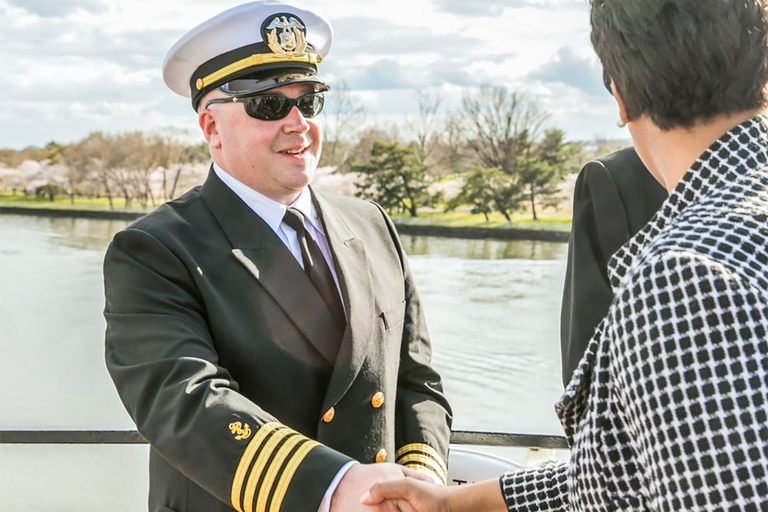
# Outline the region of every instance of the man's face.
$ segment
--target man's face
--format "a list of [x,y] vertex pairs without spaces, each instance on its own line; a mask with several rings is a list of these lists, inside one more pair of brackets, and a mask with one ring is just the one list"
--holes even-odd
[[[285,118],[274,121],[264,121],[252,118],[246,114],[244,107],[238,103],[212,104],[208,109],[200,109],[199,120],[214,159],[223,169],[242,183],[274,200],[287,204],[292,203],[310,182],[320,159],[322,143],[322,130],[315,118],[307,120],[295,106]],[[313,91],[313,85],[300,83],[278,87],[264,92],[270,94],[282,94],[292,99]],[[222,92],[214,91],[202,99],[201,105],[216,97],[226,97]]]

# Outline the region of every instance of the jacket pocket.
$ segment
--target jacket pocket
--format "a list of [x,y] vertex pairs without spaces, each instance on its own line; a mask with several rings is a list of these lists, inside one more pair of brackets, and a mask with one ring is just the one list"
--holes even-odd
[[402,302],[381,312],[380,317],[382,318],[385,330],[390,330],[400,325],[404,322],[405,306],[405,299]]

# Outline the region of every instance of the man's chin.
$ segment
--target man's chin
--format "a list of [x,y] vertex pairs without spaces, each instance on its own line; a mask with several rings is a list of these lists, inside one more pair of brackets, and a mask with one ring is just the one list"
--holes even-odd
[[300,191],[308,186],[311,182],[314,175],[314,169],[310,170],[312,171],[307,170],[301,171],[295,171],[291,174],[290,179],[285,182],[288,188],[292,189],[290,190]]

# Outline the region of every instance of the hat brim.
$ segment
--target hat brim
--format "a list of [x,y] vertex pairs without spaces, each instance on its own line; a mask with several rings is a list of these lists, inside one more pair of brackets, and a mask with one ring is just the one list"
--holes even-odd
[[298,83],[306,83],[315,84],[315,92],[320,92],[330,90],[330,86],[318,79],[316,74],[301,72],[284,72],[271,76],[257,76],[259,77],[247,76],[229,81],[218,87],[218,90],[226,94],[234,96],[250,95],[266,91],[275,88]]

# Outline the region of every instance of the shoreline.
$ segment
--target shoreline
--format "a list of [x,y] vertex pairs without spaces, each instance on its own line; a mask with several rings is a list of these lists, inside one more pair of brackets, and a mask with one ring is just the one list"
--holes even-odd
[[[472,239],[522,240],[556,242],[567,243],[569,238],[569,232],[510,228],[501,229],[497,228],[455,227],[399,223],[394,221],[399,234]],[[145,212],[135,212],[121,211],[31,207],[5,206],[0,206],[0,215],[23,215],[68,218],[78,218],[112,220],[135,220],[145,215]]]

